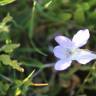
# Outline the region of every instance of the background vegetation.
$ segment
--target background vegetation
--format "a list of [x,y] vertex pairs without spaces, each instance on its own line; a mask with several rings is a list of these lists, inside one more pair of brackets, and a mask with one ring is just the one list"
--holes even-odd
[[73,62],[72,66],[68,69],[64,71],[60,72],[54,70],[54,65],[56,61],[56,59],[52,52],[53,48],[57,45],[55,41],[54,42],[54,37],[58,35],[63,35],[67,36],[71,38],[78,30],[88,28],[90,31],[91,36],[89,41],[86,46],[83,46],[87,49],[89,49],[95,52],[96,50],[96,0],[0,0],[0,96],[96,96],[96,65],[95,61],[89,62],[91,63],[83,66],[82,66],[77,63],[78,62]]

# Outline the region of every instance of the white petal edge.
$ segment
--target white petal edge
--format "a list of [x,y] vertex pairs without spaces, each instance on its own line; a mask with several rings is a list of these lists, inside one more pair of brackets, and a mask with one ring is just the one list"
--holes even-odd
[[65,48],[72,48],[73,44],[71,40],[68,38],[64,36],[56,36],[55,39],[56,42],[60,45]]
[[71,66],[72,61],[70,60],[59,60],[58,62],[57,60],[57,64],[56,62],[54,69],[55,67],[55,70],[61,71],[66,69]]
[[79,30],[73,37],[72,41],[77,48],[80,47],[81,47],[86,44],[90,36],[89,31],[90,30],[86,29],[84,30]]
[[53,50],[55,56],[60,59],[66,59],[67,55],[66,57],[66,50],[63,50],[65,49],[60,46],[56,46]]
[[77,54],[76,59],[79,63],[84,64],[86,64],[90,62],[91,60],[96,59],[96,54],[92,53],[93,52],[82,50],[81,48],[81,51]]

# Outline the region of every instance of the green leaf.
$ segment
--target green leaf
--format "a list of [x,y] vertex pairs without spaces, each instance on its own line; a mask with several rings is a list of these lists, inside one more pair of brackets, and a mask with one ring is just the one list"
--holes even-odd
[[7,4],[9,4],[15,1],[16,0],[0,0],[0,5],[3,6]]
[[63,22],[70,20],[72,16],[70,13],[63,13],[59,14],[59,16],[60,20],[65,21]]
[[96,22],[96,21],[95,21],[94,20],[96,20],[96,15],[96,11],[92,11],[94,12],[90,12],[89,16],[89,20],[90,19],[94,21],[95,22]]
[[52,2],[52,0],[48,1],[44,6],[44,8],[48,8]]
[[36,14],[35,16],[36,4],[37,4],[36,1],[34,1],[31,13],[31,18],[29,22],[29,35],[28,33],[30,40],[31,38],[32,40],[34,27],[35,21]]
[[3,64],[11,66],[12,68],[17,70],[21,72],[24,72],[24,70],[21,66],[20,68],[20,62],[19,64],[17,60],[11,60],[10,56],[5,54],[1,54],[3,55],[0,55],[0,60]]
[[82,7],[84,11],[88,11],[90,8],[90,7],[89,3],[86,2],[82,4]]
[[33,60],[25,61],[27,62],[23,64],[26,65],[28,67],[36,67],[42,69],[40,68],[44,68],[44,64],[41,62],[35,59],[31,59]]
[[22,93],[20,88],[17,88],[15,92],[15,96],[18,96],[22,94],[20,93]]
[[5,18],[4,16],[4,20],[3,18],[2,22],[0,22],[0,32],[9,32],[9,28],[10,26],[6,24],[13,20],[14,19],[10,16],[9,12]]
[[74,14],[74,18],[77,23],[82,24],[83,24],[85,20],[85,16],[84,11],[80,6],[75,12]]
[[30,79],[31,79],[33,74],[35,70],[34,70],[23,80],[22,84],[23,84],[30,81]]
[[3,17],[5,18],[2,20],[3,25],[4,25],[9,22],[13,20],[12,15],[11,17],[9,13],[5,16],[7,17]]
[[12,53],[14,50],[15,49],[19,47],[21,45],[19,44],[8,44],[4,45],[4,46],[0,48],[0,51],[4,51],[6,53]]

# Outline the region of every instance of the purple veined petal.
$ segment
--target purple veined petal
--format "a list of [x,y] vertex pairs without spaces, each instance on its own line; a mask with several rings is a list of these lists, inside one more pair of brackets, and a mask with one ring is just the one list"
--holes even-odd
[[70,52],[69,54],[70,49],[68,52],[68,49],[64,48],[61,46],[56,46],[53,50],[55,56],[60,59],[65,59],[70,58]]
[[73,46],[73,45],[72,41],[68,38],[64,36],[56,36],[55,39],[58,44],[65,48],[72,48]]
[[79,63],[84,64],[88,63],[89,62],[94,59],[96,59],[96,54],[92,53],[93,52],[82,50],[81,48],[81,51],[77,54],[76,59]]
[[90,30],[86,29],[84,30],[79,30],[73,37],[72,41],[77,48],[80,47],[81,47],[86,44],[90,36],[89,31]]
[[57,61],[57,63],[55,65],[55,70],[60,70],[58,71],[63,70],[64,70],[71,66],[72,61],[67,59],[65,60],[61,60]]

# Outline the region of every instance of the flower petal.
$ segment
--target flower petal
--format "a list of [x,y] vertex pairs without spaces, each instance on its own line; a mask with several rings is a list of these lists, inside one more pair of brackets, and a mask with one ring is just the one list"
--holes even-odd
[[68,38],[64,36],[56,36],[55,38],[56,42],[62,46],[62,47],[67,48],[72,48],[73,44],[71,40]]
[[60,59],[65,59],[70,58],[70,52],[69,54],[68,49],[64,48],[61,46],[56,46],[53,50],[55,56]]
[[61,60],[57,61],[57,63],[55,65],[55,70],[60,70],[58,71],[63,70],[64,70],[68,68],[70,66],[71,66],[72,61],[67,59],[65,60]]
[[81,51],[77,54],[76,59],[79,63],[84,64],[88,63],[89,62],[94,59],[96,59],[96,54],[92,53],[93,52],[82,50],[81,48]]
[[86,29],[84,30],[79,30],[73,37],[72,41],[75,45],[76,47],[80,47],[86,44],[90,36],[89,31],[90,30]]

